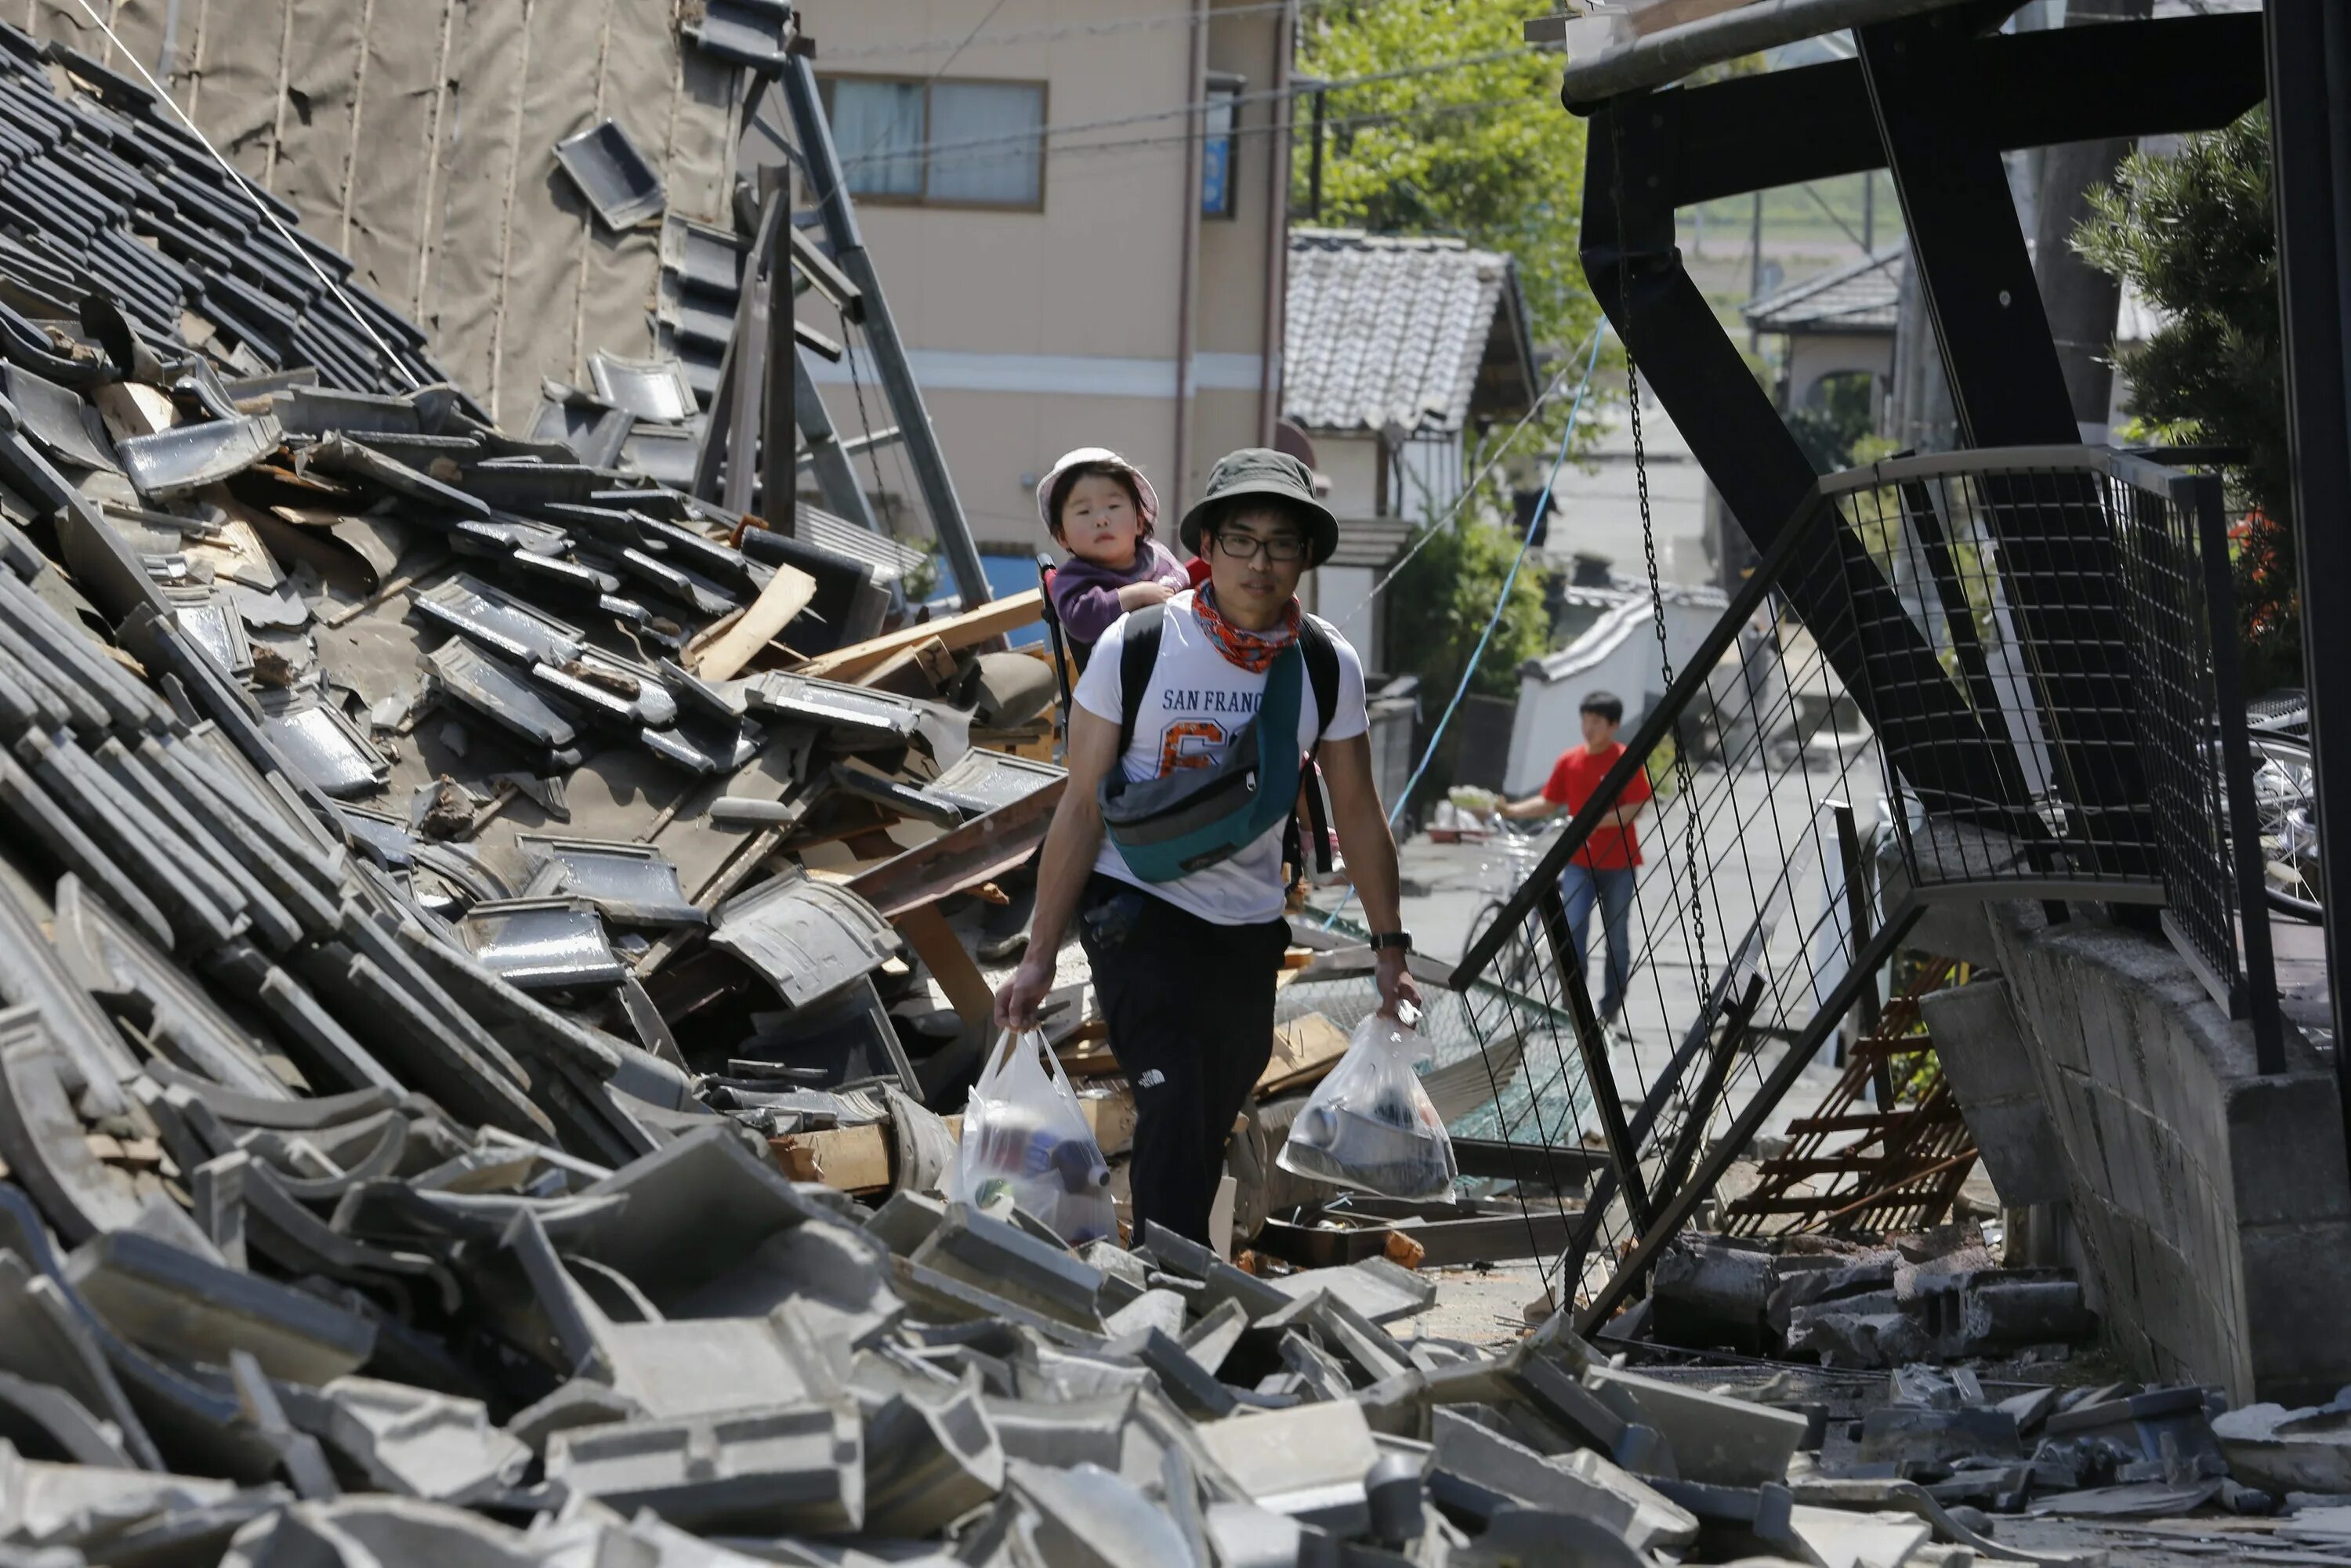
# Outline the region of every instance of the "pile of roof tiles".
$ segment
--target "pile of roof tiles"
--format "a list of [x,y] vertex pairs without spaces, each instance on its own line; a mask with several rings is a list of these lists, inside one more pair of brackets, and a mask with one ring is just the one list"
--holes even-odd
[[[901,1111],[968,1076],[977,1024],[941,1008],[891,924],[1012,870],[1033,848],[1060,773],[972,741],[1038,726],[1041,664],[983,650],[998,619],[884,630],[888,558],[750,532],[679,493],[497,432],[428,371],[412,329],[363,304],[402,358],[379,376],[279,245],[137,91],[92,62],[6,39],[7,234],[0,247],[0,1562],[42,1564],[983,1563],[1215,1563],[1554,1561],[1553,1542],[1609,1562],[1829,1555],[1844,1525],[1789,1490],[1805,1418],[1610,1371],[1557,1323],[1501,1355],[1387,1326],[1427,1309],[1429,1285],[1384,1261],[1264,1280],[1178,1238],[1073,1251],[1023,1214],[940,1204],[908,1181],[876,1211],[778,1170],[777,1134]],[[1836,1500],[1886,1505],[1913,1545],[1950,1521],[1899,1485]]]
[[[440,381],[419,329],[353,280],[350,261],[295,227],[294,210],[252,186],[236,182],[145,88],[85,55],[0,23],[0,325],[12,361],[69,381],[78,373],[37,324],[41,318],[119,317],[160,338],[176,335],[190,312],[206,323],[207,343],[228,373],[256,375],[292,366],[311,367],[325,384],[360,390]],[[52,76],[68,71],[78,90],[52,91]]]

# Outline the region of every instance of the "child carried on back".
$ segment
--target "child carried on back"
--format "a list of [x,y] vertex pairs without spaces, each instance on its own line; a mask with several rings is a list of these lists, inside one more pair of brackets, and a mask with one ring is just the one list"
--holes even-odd
[[1128,612],[1165,601],[1192,584],[1186,567],[1151,536],[1159,504],[1148,479],[1133,465],[1107,449],[1085,446],[1063,455],[1037,488],[1040,519],[1070,558],[1051,574],[1050,600],[1081,668],[1109,625]]

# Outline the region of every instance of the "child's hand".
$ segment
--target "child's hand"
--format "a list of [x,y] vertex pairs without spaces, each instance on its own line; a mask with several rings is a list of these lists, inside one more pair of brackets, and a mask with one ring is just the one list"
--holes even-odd
[[1173,597],[1175,591],[1161,582],[1154,580],[1123,586],[1118,592],[1118,602],[1122,612],[1132,612],[1147,606],[1165,602]]

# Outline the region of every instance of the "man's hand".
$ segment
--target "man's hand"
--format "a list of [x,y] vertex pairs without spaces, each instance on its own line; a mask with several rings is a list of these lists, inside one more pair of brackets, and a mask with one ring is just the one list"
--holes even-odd
[[1423,1008],[1421,994],[1407,967],[1407,955],[1402,948],[1382,948],[1375,956],[1375,975],[1382,1003],[1378,1013],[1388,1018],[1399,1018],[1402,1006],[1408,1003],[1417,1010]]
[[1031,950],[995,996],[994,1022],[999,1029],[1019,1031],[1037,1027],[1038,1009],[1051,988],[1054,977],[1053,964]]

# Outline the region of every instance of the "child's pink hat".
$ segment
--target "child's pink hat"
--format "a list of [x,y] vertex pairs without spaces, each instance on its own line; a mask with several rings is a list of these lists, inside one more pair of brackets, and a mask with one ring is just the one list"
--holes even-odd
[[1151,482],[1136,465],[1107,448],[1082,447],[1071,450],[1057,459],[1037,486],[1036,495],[1040,517],[1049,535],[1054,534],[1054,519],[1050,515],[1052,496],[1058,481],[1069,469],[1094,464],[1118,470],[1133,481],[1140,499],[1141,521],[1147,529],[1155,522],[1160,506]]

